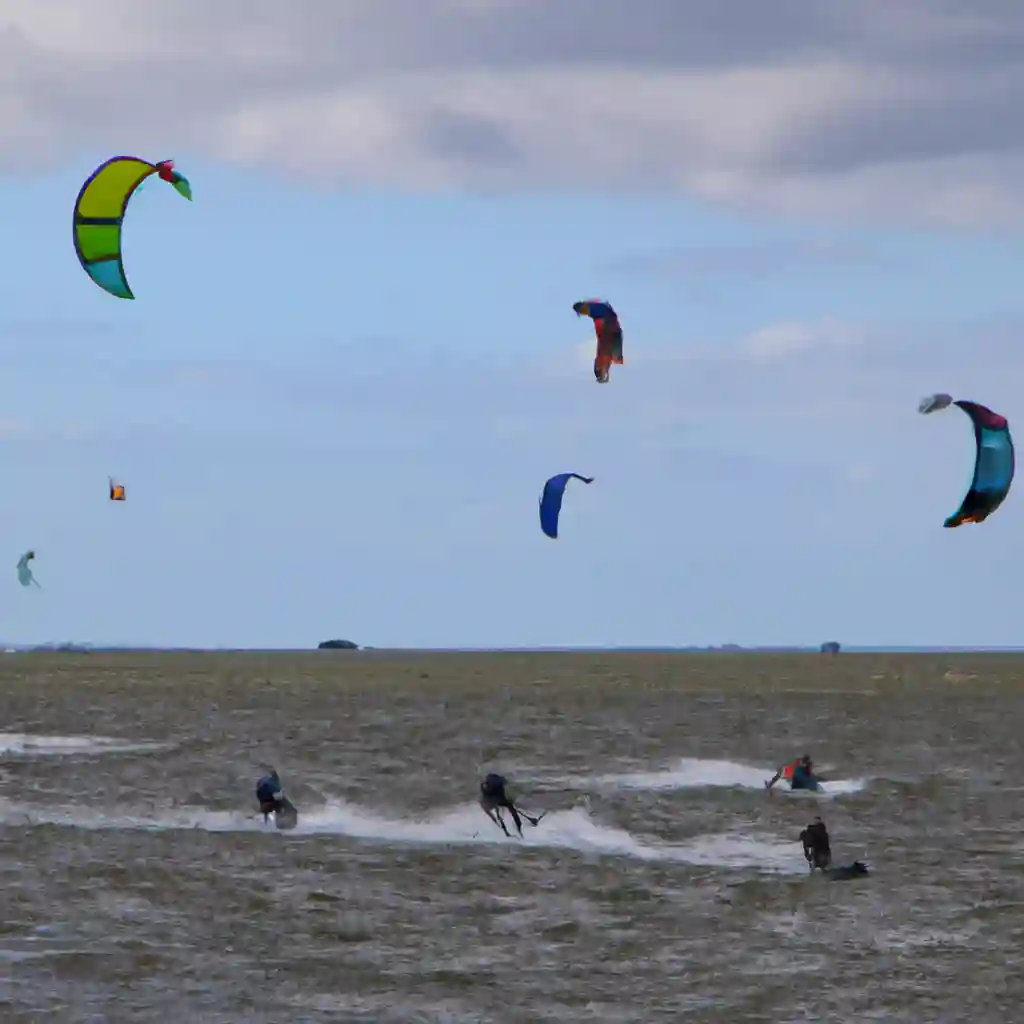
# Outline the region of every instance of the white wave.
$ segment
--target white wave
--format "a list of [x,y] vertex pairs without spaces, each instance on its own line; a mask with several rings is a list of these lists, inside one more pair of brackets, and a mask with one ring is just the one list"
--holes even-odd
[[[730,761],[683,758],[678,761],[675,768],[652,772],[618,774],[599,776],[588,781],[599,786],[647,790],[666,790],[713,787],[764,790],[766,782],[774,776],[776,769],[755,767]],[[864,789],[867,779],[824,780],[821,792],[791,791],[788,784],[781,780],[774,787],[773,792],[820,798],[849,794]]]
[[134,742],[113,738],[97,736],[48,736],[24,733],[0,732],[0,753],[12,753],[24,755],[54,756],[69,755],[92,755],[110,753],[124,753],[153,751],[168,748],[168,744],[144,742]]
[[[806,869],[796,845],[773,836],[736,833],[698,837],[678,846],[637,838],[627,831],[600,824],[582,807],[548,813],[536,828],[525,823],[523,839],[505,837],[475,804],[464,805],[425,819],[383,817],[368,809],[340,802],[333,802],[301,813],[297,828],[279,834],[283,837],[336,836],[399,844],[449,845],[512,845],[520,847],[569,849],[592,855],[622,856],[651,861],[671,861],[698,866],[759,869],[772,872],[801,873]],[[117,815],[88,808],[49,808],[18,806],[0,800],[0,823],[16,826],[45,824],[94,829],[180,830],[196,828],[211,832],[251,832],[278,833],[273,824],[264,824],[260,815],[184,808],[159,815]]]
[[788,782],[781,784],[781,780],[772,787],[772,792],[785,797],[798,797],[802,799],[818,800],[829,797],[845,797],[852,793],[859,793],[869,781],[865,778],[831,778],[826,781],[821,782],[821,788],[816,792],[812,790],[793,790]]

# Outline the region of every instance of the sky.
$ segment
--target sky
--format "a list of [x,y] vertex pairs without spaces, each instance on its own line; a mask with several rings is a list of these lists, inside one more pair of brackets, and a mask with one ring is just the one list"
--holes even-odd
[[[7,0],[0,9],[0,219],[8,240],[0,286],[2,526],[11,572],[0,592],[0,641],[303,648],[335,636],[378,647],[598,646],[718,644],[1019,645],[1024,508],[1017,492],[984,525],[942,529],[970,484],[974,450],[970,421],[957,409],[922,418],[917,401],[936,390],[979,401],[1024,424],[1024,197],[1023,6],[1009,0],[890,0],[884,5],[698,0],[196,0]],[[77,264],[71,238],[72,206],[81,183],[102,160],[119,153],[173,160],[194,186],[192,204],[155,179],[135,195],[125,221],[124,261],[137,301],[119,301],[95,287]],[[611,300],[623,321],[625,361],[602,387],[592,379],[593,329],[571,306],[588,296]],[[596,477],[568,488],[557,542],[540,533],[536,503],[545,478],[564,471]],[[13,564],[30,547],[41,590],[20,588]],[[108,474],[126,485],[127,502],[107,501]]]

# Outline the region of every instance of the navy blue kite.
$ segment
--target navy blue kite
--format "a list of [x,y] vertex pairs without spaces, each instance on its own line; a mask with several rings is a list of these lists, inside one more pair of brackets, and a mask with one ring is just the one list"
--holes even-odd
[[967,523],[981,523],[1001,505],[1009,493],[1015,472],[1015,451],[1006,418],[975,402],[960,400],[953,402],[950,395],[938,394],[922,400],[919,409],[920,413],[927,414],[954,404],[970,417],[974,428],[976,444],[976,458],[971,485],[958,510],[944,521],[945,528],[954,528]]
[[558,523],[564,492],[569,480],[575,478],[586,484],[592,483],[594,478],[588,478],[576,473],[563,473],[552,477],[546,481],[541,497],[539,510],[541,529],[549,538],[556,539],[558,535]]

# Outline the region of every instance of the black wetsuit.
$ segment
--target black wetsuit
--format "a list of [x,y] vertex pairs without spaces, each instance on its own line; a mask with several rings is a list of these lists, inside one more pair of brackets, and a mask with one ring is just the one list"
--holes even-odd
[[260,806],[260,810],[264,816],[264,822],[268,820],[270,814],[275,814],[282,808],[280,782],[276,772],[270,775],[262,777],[257,783],[256,796]]
[[830,842],[827,830],[823,822],[818,818],[814,823],[806,827],[800,834],[804,855],[812,871],[816,868],[823,870],[829,867],[831,863],[831,855]]
[[508,797],[505,790],[507,781],[503,776],[490,772],[480,784],[481,797],[480,802],[482,807],[489,816],[493,815],[505,833],[509,835],[499,811],[503,808],[509,810],[520,836],[522,836],[522,822],[518,811]]

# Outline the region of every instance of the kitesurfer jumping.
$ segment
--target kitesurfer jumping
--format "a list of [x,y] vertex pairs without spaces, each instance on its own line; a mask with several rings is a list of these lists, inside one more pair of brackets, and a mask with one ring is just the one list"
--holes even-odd
[[770,781],[766,783],[766,788],[770,791],[775,784],[781,777],[789,781],[792,790],[807,790],[816,791],[820,789],[820,783],[813,771],[813,762],[809,755],[805,754],[802,758],[783,766]]
[[256,788],[256,797],[260,806],[260,812],[263,813],[265,824],[269,819],[270,814],[278,812],[282,807],[282,788],[277,771],[273,768],[269,774],[264,776],[258,780]]
[[820,817],[816,817],[813,823],[807,826],[800,834],[800,839],[803,846],[803,852],[812,873],[817,868],[824,871],[830,867],[831,861],[830,839],[825,825]]
[[541,815],[535,818],[516,808],[506,793],[507,778],[495,773],[489,773],[480,784],[480,805],[490,819],[498,824],[506,836],[510,837],[501,814],[501,808],[509,810],[520,837],[523,838],[521,816],[535,826],[539,823]]

